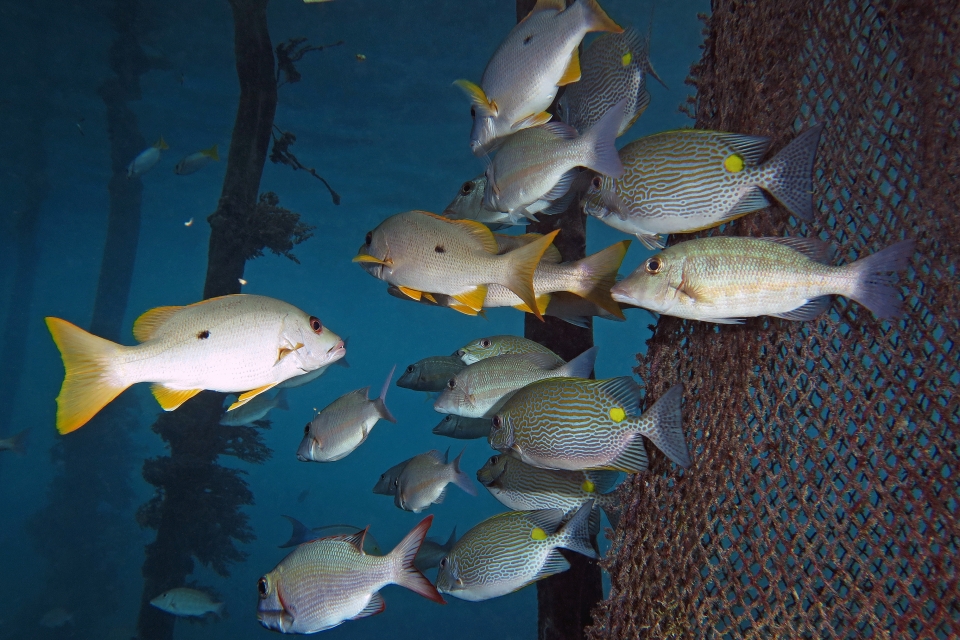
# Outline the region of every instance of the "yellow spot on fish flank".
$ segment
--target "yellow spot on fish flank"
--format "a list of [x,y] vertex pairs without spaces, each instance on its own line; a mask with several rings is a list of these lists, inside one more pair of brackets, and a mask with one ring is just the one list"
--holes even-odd
[[632,54],[631,52],[627,52],[621,57],[622,66],[625,67],[629,66],[632,60]]
[[729,172],[736,173],[742,171],[745,166],[743,159],[739,154],[732,154],[724,160],[724,166]]
[[609,412],[610,417],[613,421],[618,423],[624,420],[626,416],[625,412],[622,408],[618,407],[612,407]]
[[531,539],[541,541],[547,539],[547,534],[542,528],[536,527],[531,530]]
[[589,493],[593,493],[596,488],[594,483],[588,479],[582,483],[581,487],[585,492]]

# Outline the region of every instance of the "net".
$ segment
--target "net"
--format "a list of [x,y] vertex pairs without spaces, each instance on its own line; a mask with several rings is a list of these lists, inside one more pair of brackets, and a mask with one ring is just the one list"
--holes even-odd
[[656,453],[649,473],[637,475],[624,487],[625,510],[606,564],[612,583],[610,596],[596,608],[591,638],[677,637],[944,638],[960,635],[960,585],[958,581],[960,442],[958,438],[958,292],[955,262],[960,231],[960,157],[957,94],[960,87],[960,13],[951,2],[746,2],[714,0],[702,60],[692,71],[698,97],[689,105],[698,127],[773,136],[772,155],[805,127],[826,122],[815,172],[816,223],[804,226],[776,206],[702,235],[818,235],[838,248],[837,263],[863,257],[904,238],[917,238],[917,254],[899,280],[907,311],[900,322],[877,321],[865,307],[836,297],[829,313],[810,323],[763,318],[725,327],[661,317],[638,368],[652,401],[679,380],[685,385],[684,429],[694,450],[694,467],[681,474]]

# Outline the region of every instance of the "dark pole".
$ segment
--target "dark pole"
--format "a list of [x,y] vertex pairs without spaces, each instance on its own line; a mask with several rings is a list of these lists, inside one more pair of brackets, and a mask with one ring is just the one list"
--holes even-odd
[[[538,616],[538,640],[579,640],[585,637],[583,629],[592,624],[591,609],[603,598],[601,572],[598,562],[576,553],[563,553],[572,566],[569,570],[537,582]],[[553,317],[545,316],[543,323],[533,315],[526,314],[524,336],[545,345],[567,361],[593,346],[592,328],[578,327]],[[546,234],[556,229],[561,229],[554,243],[565,262],[583,258],[586,254],[586,230],[584,217],[579,207],[580,198],[575,197],[566,211],[554,216],[540,216],[540,222],[529,224],[526,231]],[[516,0],[517,20],[523,19],[535,5],[535,0]],[[577,180],[572,188],[576,189],[583,181]]]

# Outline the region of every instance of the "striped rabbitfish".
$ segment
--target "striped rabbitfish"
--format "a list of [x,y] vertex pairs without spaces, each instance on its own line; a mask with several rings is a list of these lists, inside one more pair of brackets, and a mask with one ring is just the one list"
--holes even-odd
[[395,495],[397,486],[397,480],[404,467],[413,459],[411,458],[398,463],[380,475],[380,477],[372,490],[373,493],[383,495]]
[[490,427],[490,418],[465,418],[457,415],[449,414],[444,417],[437,426],[432,429],[433,434],[459,439],[471,439],[488,438]]
[[593,41],[583,54],[581,61],[582,76],[580,81],[567,87],[558,104],[558,114],[562,120],[581,132],[588,130],[612,107],[622,100],[627,100],[622,120],[619,125],[618,136],[626,132],[649,105],[650,97],[646,87],[646,78],[648,74],[663,84],[650,62],[648,55],[648,44],[635,27],[629,27],[621,33],[602,34]]
[[396,424],[396,420],[385,405],[385,398],[394,372],[395,366],[386,378],[379,396],[373,400],[368,399],[369,386],[343,395],[319,412],[310,423],[305,426],[303,438],[297,452],[297,457],[300,461],[333,462],[346,457],[366,440],[376,423],[382,418]]
[[594,31],[621,32],[621,28],[609,18],[595,0],[578,0],[568,8],[564,0],[538,0],[532,11],[514,27],[492,56],[485,69],[479,86],[464,79],[456,82],[471,98],[473,122],[470,143],[472,151],[479,156],[495,148],[498,141],[522,129],[548,122],[552,116],[545,111],[553,102],[559,87],[575,82],[581,77],[578,48],[586,33]]
[[[561,509],[569,515],[591,500],[606,513],[612,525],[617,527],[621,505],[614,489],[620,477],[617,471],[576,471],[543,469],[529,465],[508,455],[493,455],[477,473],[477,478],[497,500],[511,510]],[[591,530],[599,530],[598,525]]]
[[694,130],[670,131],[641,138],[623,147],[619,153],[626,171],[617,181],[601,176],[594,177],[584,201],[585,212],[622,231],[636,235],[647,248],[663,248],[660,234],[687,233],[712,227],[771,205],[763,191],[771,195],[794,215],[809,222],[813,217],[812,173],[818,144],[823,128],[822,123],[805,131],[769,161],[760,163],[771,142],[770,138],[712,131]]
[[614,143],[625,105],[623,100],[610,109],[599,122],[581,135],[569,125],[562,122],[553,122],[525,129],[509,136],[486,169],[487,185],[484,194],[483,208],[505,212],[515,224],[525,217],[534,221],[537,213],[552,214],[559,213],[567,208],[565,196],[579,172],[578,167],[584,167],[612,178],[621,177],[624,169]]
[[685,468],[691,464],[682,430],[681,417],[682,386],[677,384],[640,416],[640,388],[631,377],[620,377],[606,380],[551,378],[534,383],[516,392],[491,420],[490,444],[493,448],[516,457],[531,465],[546,469],[587,470],[611,470],[635,473],[648,469],[648,458],[641,434],[649,439],[674,462]]
[[491,417],[513,393],[531,383],[545,378],[560,377],[588,378],[593,370],[598,349],[595,345],[567,363],[558,367],[552,354],[543,353],[507,354],[481,360],[468,366],[450,379],[433,406],[436,411],[471,418]]
[[519,336],[509,335],[496,335],[473,340],[457,350],[456,354],[468,365],[483,359],[506,354],[533,353],[545,353],[553,355],[556,360],[558,366],[566,362],[546,347],[534,341]]
[[431,356],[420,360],[408,366],[397,382],[397,386],[417,391],[436,392],[444,389],[448,380],[464,369],[466,365],[456,355],[450,356]]
[[435,450],[414,457],[405,466],[398,477],[395,498],[395,505],[404,510],[418,513],[432,505],[443,502],[448,483],[455,484],[470,495],[476,495],[476,489],[470,479],[459,467],[463,452],[455,458],[453,462],[447,463],[446,456]]
[[896,277],[887,274],[905,269],[916,248],[913,240],[902,241],[850,264],[837,267],[828,265],[830,247],[818,240],[793,237],[750,238],[742,237],[711,237],[679,243],[648,259],[612,290],[615,299],[667,315],[719,323],[740,323],[742,318],[768,315],[791,320],[811,320],[828,309],[831,295],[844,295],[867,307],[879,318],[893,318],[901,315],[900,293],[892,286]]
[[504,286],[513,292],[536,313],[533,275],[539,261],[559,231],[554,231],[526,245],[498,256],[499,246],[491,231],[480,223],[463,220],[456,221],[422,211],[410,211],[389,217],[366,236],[365,243],[354,260],[363,264],[368,273],[395,286],[415,300],[434,293],[449,295],[457,301],[456,310],[475,315],[482,309],[488,285],[497,284]]
[[489,518],[472,528],[455,544],[453,549],[440,563],[437,578],[437,590],[467,601],[482,601],[516,591],[536,581],[567,570],[570,566],[557,549],[565,548],[593,558],[598,556],[591,543],[589,519],[594,503],[590,501],[582,506],[567,523],[560,527],[565,512],[560,509],[506,512]]
[[65,369],[65,378],[57,400],[57,429],[62,435],[78,429],[128,387],[139,382],[152,382],[151,391],[164,410],[172,411],[203,390],[226,392],[243,392],[228,410],[233,410],[288,379],[307,373],[334,362],[346,355],[343,341],[317,318],[285,302],[264,296],[239,294],[208,299],[188,306],[171,306],[155,308],[141,315],[134,323],[133,333],[140,345],[123,346],[95,336],[62,319],[47,317],[46,324],[61,354]]
[[325,537],[299,546],[285,558],[271,571],[258,580],[259,601],[257,608],[257,618],[264,627],[284,633],[310,634],[335,627],[345,622],[377,614],[384,610],[385,602],[378,592],[386,585],[398,584],[438,603],[444,603],[442,596],[414,565],[415,558],[432,521],[432,516],[428,516],[416,527],[387,556],[367,555],[363,549],[366,530],[356,534]]

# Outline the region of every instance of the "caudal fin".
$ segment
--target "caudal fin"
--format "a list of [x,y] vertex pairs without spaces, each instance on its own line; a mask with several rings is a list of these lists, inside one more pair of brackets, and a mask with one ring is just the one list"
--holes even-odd
[[593,346],[557,369],[555,373],[559,377],[589,378],[594,368],[599,347]]
[[619,33],[623,32],[623,28],[610,18],[595,0],[579,0],[578,4],[582,5],[588,26],[588,31],[604,31],[614,33]]
[[678,383],[670,389],[640,417],[641,427],[640,433],[645,436],[673,461],[684,468],[689,468],[691,461],[682,430],[681,407],[683,387]]
[[56,424],[59,433],[64,434],[77,430],[130,385],[118,379],[112,370],[113,364],[123,347],[110,341],[97,337],[62,319],[47,316],[46,324],[61,354],[65,370],[65,378],[57,399],[58,406]]
[[298,520],[288,515],[282,515],[282,517],[288,520],[292,526],[292,531],[289,540],[283,544],[278,548],[287,548],[297,546],[316,538],[312,534],[311,530]]
[[576,266],[578,274],[576,286],[567,290],[595,304],[609,313],[620,319],[624,319],[623,313],[618,303],[613,300],[610,291],[615,284],[618,271],[630,244],[631,240],[624,240],[577,262]]
[[396,368],[396,364],[392,368],[385,381],[380,394],[374,402],[380,416],[384,419],[392,423],[397,423],[396,419],[389,410],[386,405],[385,402],[386,395]]
[[453,468],[453,477],[452,482],[469,494],[475,496],[477,493],[475,486],[469,476],[460,469],[460,462],[465,451],[465,447],[458,456],[454,460],[452,464]]
[[590,525],[590,517],[593,510],[594,500],[590,500],[583,504],[568,522],[558,532],[559,539],[558,546],[568,549],[592,558],[599,557],[593,546]]
[[584,166],[597,172],[612,178],[620,178],[625,171],[615,143],[625,113],[627,98],[624,98],[611,108],[590,128],[577,141],[582,154],[581,160]]
[[433,519],[433,515],[429,515],[411,531],[406,536],[389,555],[395,564],[394,583],[409,589],[422,596],[441,604],[447,604],[435,587],[414,565],[415,559]]
[[551,245],[559,230],[550,233],[504,255],[500,258],[508,262],[502,282],[497,283],[506,287],[516,294],[539,319],[543,319],[536,301],[533,284],[534,273],[543,255]]
[[856,261],[845,268],[856,274],[856,282],[853,289],[848,296],[868,308],[879,318],[896,318],[902,315],[902,303],[899,292],[893,285],[896,281],[896,276],[892,273],[905,269],[915,252],[915,240],[903,240],[874,254]]
[[824,128],[824,124],[817,124],[801,134],[767,163],[764,167],[774,169],[771,180],[760,185],[772,195],[794,215],[809,222],[813,219],[813,199],[812,176],[819,140]]
[[289,410],[289,405],[287,397],[286,389],[282,389],[278,391],[274,399],[276,403],[274,409],[285,410]]

